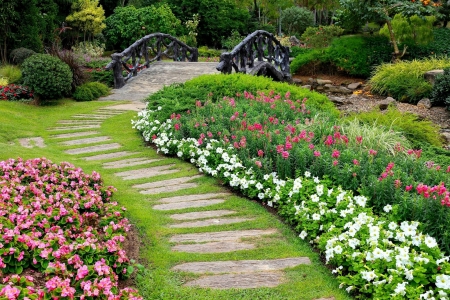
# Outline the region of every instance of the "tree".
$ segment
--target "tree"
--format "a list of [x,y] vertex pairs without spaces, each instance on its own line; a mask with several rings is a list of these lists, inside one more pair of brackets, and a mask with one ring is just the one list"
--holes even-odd
[[314,25],[314,18],[312,12],[305,8],[295,6],[286,9],[282,11],[281,16],[281,23],[283,27],[284,32],[289,35],[295,35],[300,36],[306,29],[306,28]]
[[[431,42],[433,39],[433,24],[437,17],[432,16],[428,16],[423,19],[417,16],[413,16],[409,18],[407,18],[400,14],[396,14],[391,22],[398,43],[403,43],[411,41],[417,44],[425,44]],[[387,25],[380,29],[380,34],[389,37],[389,33]]]
[[86,40],[86,36],[87,34],[89,38],[102,32],[102,30],[107,26],[104,24],[105,18],[104,11],[98,0],[79,0],[72,5],[72,9],[73,13],[67,16],[66,20],[84,33],[84,40]]

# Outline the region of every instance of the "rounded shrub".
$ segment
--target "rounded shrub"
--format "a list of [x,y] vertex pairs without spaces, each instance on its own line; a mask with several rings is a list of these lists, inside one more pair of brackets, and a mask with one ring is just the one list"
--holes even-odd
[[57,99],[69,93],[71,89],[72,77],[72,73],[68,65],[63,62],[59,59],[50,55],[44,54],[36,54],[26,59],[22,65],[22,73],[24,85],[29,86],[34,91],[36,100],[39,102],[39,100]]
[[73,98],[77,101],[91,101],[97,98],[93,96],[93,94],[90,88],[85,84],[76,88],[75,93],[74,91]]
[[11,51],[10,55],[10,59],[12,63],[20,65],[21,64],[29,57],[35,54],[36,54],[36,52],[30,49],[25,48],[21,47],[22,48],[18,48]]
[[109,89],[106,85],[99,82],[90,82],[85,85],[90,89],[90,90],[94,98],[99,98],[99,97],[107,95],[109,91]]

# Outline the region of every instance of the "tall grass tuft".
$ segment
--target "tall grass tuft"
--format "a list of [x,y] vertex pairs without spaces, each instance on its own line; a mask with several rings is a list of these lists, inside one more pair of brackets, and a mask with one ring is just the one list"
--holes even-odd
[[423,76],[426,72],[436,69],[442,69],[446,67],[450,67],[450,58],[438,58],[434,57],[421,60],[405,61],[401,61],[394,64],[390,63],[377,66],[374,71],[372,77],[369,81],[369,84],[372,92],[384,95],[388,95],[394,97],[397,101],[416,103],[421,99],[430,95],[432,88],[431,84],[426,81]]
[[0,67],[0,77],[3,77],[7,79],[8,83],[17,83],[21,80],[22,76],[22,74],[20,68],[16,66],[12,65],[2,65],[4,66]]

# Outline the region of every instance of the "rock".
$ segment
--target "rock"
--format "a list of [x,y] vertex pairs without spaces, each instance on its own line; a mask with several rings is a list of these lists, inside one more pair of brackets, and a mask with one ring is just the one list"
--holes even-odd
[[297,78],[293,78],[293,83],[298,86],[301,86],[303,82],[301,79]]
[[331,80],[327,80],[317,79],[317,83],[320,85],[332,84],[332,81]]
[[300,45],[300,41],[297,37],[296,39],[296,36],[291,36],[290,38],[289,36],[289,41],[292,46],[298,46]]
[[449,144],[450,146],[450,131],[444,130],[440,132],[443,137],[446,141],[445,144]]
[[354,82],[356,83],[352,83],[347,86],[347,88],[351,90],[355,90],[361,87],[363,85],[359,82]]
[[430,99],[426,98],[421,99],[417,104],[417,107],[420,108],[426,109],[430,109],[432,106]]
[[311,89],[311,85],[303,85],[302,88]]
[[346,104],[351,104],[353,103],[349,101],[342,97],[332,96],[327,97],[334,103],[338,106]]
[[378,105],[378,106],[380,110],[384,110],[388,108],[390,104],[391,105],[395,105],[396,107],[396,101],[395,99],[391,97],[387,97],[387,98],[381,101]]
[[330,84],[326,84],[325,83],[324,88],[327,92],[333,93],[350,94],[353,92],[345,87],[339,86],[335,86]]
[[432,70],[427,72],[424,75],[425,80],[426,80],[432,85],[434,85],[435,79],[437,75],[445,74],[443,70]]

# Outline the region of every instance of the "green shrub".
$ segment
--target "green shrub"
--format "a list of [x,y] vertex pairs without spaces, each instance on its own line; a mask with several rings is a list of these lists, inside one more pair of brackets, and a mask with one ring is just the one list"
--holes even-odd
[[433,145],[438,147],[442,145],[442,141],[440,138],[439,127],[430,121],[426,120],[422,120],[416,115],[408,112],[403,113],[391,106],[387,111],[382,112],[377,109],[367,112],[353,114],[343,120],[346,121],[356,119],[364,124],[373,125],[380,125],[393,130],[396,131],[402,132],[416,150],[424,146]]
[[308,48],[296,46],[292,46],[291,48],[290,46],[290,57],[294,57],[294,58],[301,54],[302,54],[308,51],[310,49]]
[[85,84],[86,85],[82,85],[76,88],[75,92],[73,94],[73,98],[77,101],[91,101],[97,98],[93,95],[91,88],[90,88]]
[[87,74],[89,81],[94,82],[100,82],[104,84],[109,87],[114,87],[114,75],[112,71],[111,70],[97,69],[89,69],[91,70],[87,70]]
[[445,70],[444,68],[444,74],[442,75],[437,76],[430,96],[430,99],[434,105],[446,105],[450,110],[450,68],[446,68]]
[[[427,44],[433,40],[433,24],[437,18],[433,16],[428,16],[423,19],[416,15],[409,17],[405,17],[401,14],[396,14],[391,22],[393,29],[395,33],[395,37],[398,43],[409,41],[415,44]],[[389,38],[390,34],[386,23],[380,30],[380,35],[383,35]]]
[[243,94],[245,91],[256,94],[258,90],[267,93],[274,91],[283,95],[289,91],[291,95],[290,98],[294,100],[307,98],[308,107],[313,111],[323,111],[332,116],[337,116],[338,112],[331,101],[324,95],[285,83],[275,82],[268,78],[243,74],[234,74],[228,75],[218,74],[216,75],[203,75],[181,84],[176,84],[166,87],[147,98],[148,103],[150,109],[157,109],[160,105],[166,109],[158,112],[163,120],[170,117],[171,112],[182,112],[194,107],[197,100],[204,101],[209,98],[214,102],[221,99],[225,96],[233,97],[238,93]]
[[386,37],[377,35],[371,36],[362,36],[355,35],[353,36],[343,36],[333,40],[326,53],[329,60],[340,70],[347,72],[348,74],[356,76],[369,77],[375,66],[385,62],[390,62],[392,50],[389,41]]
[[325,55],[322,50],[318,49],[303,48],[302,53],[296,56],[294,60],[290,63],[290,70],[292,74],[300,73],[305,74],[309,74],[314,75],[321,67],[321,65],[328,62],[326,53]]
[[224,48],[230,51],[236,46],[243,40],[245,39],[245,36],[242,36],[237,30],[233,30],[231,33],[231,35],[225,38],[223,38],[221,43],[223,48]]
[[11,65],[4,65],[0,67],[0,77],[4,77],[7,78],[9,84],[10,83],[19,83],[22,78],[22,73],[19,67]]
[[199,56],[202,57],[219,57],[221,54],[221,50],[211,49],[206,46],[202,46],[198,48]]
[[84,42],[80,42],[76,45],[72,46],[72,50],[75,54],[80,55],[87,55],[91,57],[100,57],[102,56],[104,51],[105,45],[100,43],[94,42],[86,41]]
[[283,27],[284,31],[288,36],[295,35],[299,36],[303,34],[306,28],[314,25],[314,18],[313,13],[308,9],[303,7],[293,6],[286,9],[281,12],[281,23]]
[[99,82],[90,82],[85,85],[91,90],[93,96],[96,98],[97,98],[108,95],[109,91],[109,87],[104,84]]
[[52,49],[50,54],[58,58],[63,62],[68,65],[72,73],[71,92],[75,91],[76,87],[81,85],[87,81],[88,77],[84,70],[83,66],[80,63],[73,51],[64,50],[60,51],[56,49]]
[[31,88],[34,92],[38,103],[43,100],[56,99],[66,95],[70,92],[73,75],[68,65],[63,62],[59,59],[50,55],[44,54],[36,54],[26,59],[22,65],[23,83]]
[[433,34],[434,38],[430,43],[424,44],[415,44],[411,42],[407,42],[405,45],[408,47],[405,55],[402,59],[406,60],[421,59],[432,56],[440,57],[441,56],[446,56],[450,54],[450,28],[438,28],[433,30]]
[[27,58],[35,54],[36,54],[36,52],[30,49],[25,48],[21,47],[22,48],[18,48],[11,51],[10,56],[10,60],[15,64],[21,65]]
[[430,59],[407,61],[401,61],[395,64],[383,64],[376,67],[372,78],[368,81],[372,92],[393,97],[398,101],[416,103],[421,99],[430,95],[432,88],[431,84],[425,81],[423,74],[431,70],[438,69],[442,69],[446,67],[450,67],[450,59],[442,58],[443,59],[432,58],[428,58]]
[[328,47],[333,39],[341,35],[345,31],[338,26],[334,25],[330,25],[331,26],[308,27],[305,31],[301,36],[301,41],[305,43],[308,47],[317,48],[323,48]]

